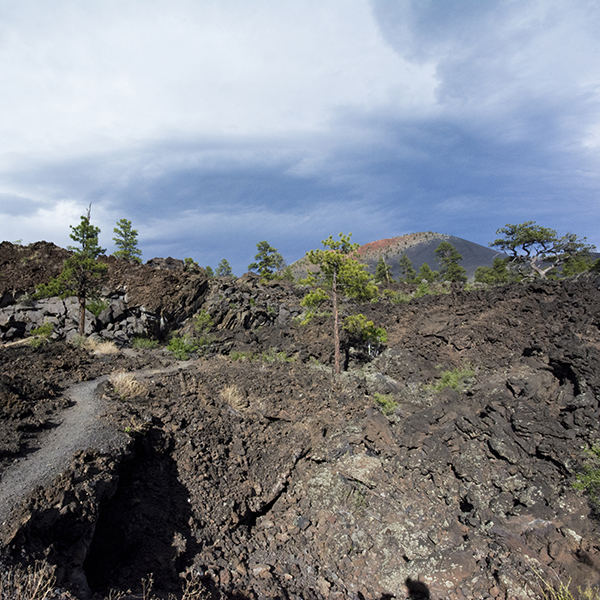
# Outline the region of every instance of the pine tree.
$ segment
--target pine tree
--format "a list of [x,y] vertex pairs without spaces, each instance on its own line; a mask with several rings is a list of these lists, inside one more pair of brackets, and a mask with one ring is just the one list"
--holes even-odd
[[466,283],[467,279],[466,270],[457,263],[462,260],[462,256],[454,246],[445,240],[438,246],[434,252],[437,260],[440,265],[440,279],[448,281]]
[[417,273],[413,266],[412,262],[407,255],[403,254],[399,261],[401,277],[403,275],[405,283],[415,283],[416,281]]
[[506,283],[510,281],[514,281],[515,277],[511,274],[507,268],[507,260],[500,257],[495,257],[493,263],[492,267],[485,267],[481,266],[476,268],[474,279],[476,282],[488,284],[497,284]]
[[428,264],[429,263],[423,263],[421,266],[416,278],[419,282],[424,280],[429,283],[433,283],[438,279],[439,275],[438,271],[432,271]]
[[257,271],[263,278],[268,280],[273,279],[275,273],[283,269],[285,262],[283,258],[276,248],[271,247],[267,241],[262,241],[257,244],[258,253],[254,257],[256,261],[247,266],[249,271]]
[[72,231],[70,235],[71,239],[78,243],[78,246],[68,246],[69,250],[73,251],[73,255],[65,261],[62,272],[48,283],[39,287],[35,295],[36,298],[58,296],[64,298],[76,295],[79,303],[79,335],[85,335],[85,312],[87,299],[95,296],[100,285],[107,275],[108,265],[96,259],[107,251],[98,245],[99,228],[90,224],[91,212],[91,204],[86,215],[81,217],[81,222],[77,227],[70,226]]
[[123,218],[117,222],[117,226],[112,230],[116,235],[113,240],[119,249],[112,254],[117,258],[142,264],[141,256],[142,252],[137,248],[137,241],[138,231],[132,228],[132,224],[130,220]]
[[562,265],[562,277],[570,277],[590,270],[593,264],[592,256],[586,255],[575,255],[567,258]]
[[378,291],[371,276],[367,270],[367,266],[358,262],[355,252],[360,245],[351,243],[351,234],[347,235],[339,233],[340,240],[335,240],[331,237],[321,242],[326,249],[311,250],[306,255],[310,263],[319,267],[318,272],[310,272],[304,282],[316,287],[302,299],[301,305],[309,309],[308,319],[323,302],[331,301],[333,306],[334,326],[334,373],[340,374],[339,306],[339,294],[364,301],[368,301],[377,296]]
[[376,283],[386,283],[390,285],[392,278],[392,270],[391,266],[387,264],[382,256],[380,256],[376,267],[375,278]]
[[223,258],[217,267],[216,272],[216,276],[223,277],[232,277],[233,273],[232,269],[227,259]]
[[496,233],[505,236],[497,239],[489,245],[509,254],[511,264],[522,276],[547,278],[548,274],[554,269],[562,265],[568,260],[578,256],[585,257],[595,250],[595,246],[586,243],[586,238],[579,238],[574,234],[568,233],[560,238],[555,230],[536,225],[534,221],[528,221],[518,225],[508,224],[504,227],[497,230]]

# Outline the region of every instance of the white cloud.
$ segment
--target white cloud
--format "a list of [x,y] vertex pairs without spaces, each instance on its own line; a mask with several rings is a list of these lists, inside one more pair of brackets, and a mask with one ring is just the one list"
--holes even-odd
[[135,140],[204,135],[271,135],[324,129],[333,111],[340,107],[374,108],[397,100],[397,90],[403,90],[403,104],[420,105],[430,97],[434,82],[430,70],[418,68],[401,58],[383,41],[366,1],[339,2],[332,0],[242,2],[238,0],[192,2],[184,0],[81,3],[73,0],[27,0],[17,3],[0,3],[0,87],[11,92],[0,99],[0,132],[4,151],[22,153],[109,148]]
[[[3,213],[0,207],[0,220],[2,224],[2,239],[9,241],[21,240],[25,244],[42,240],[51,241],[64,248],[74,242],[69,238],[69,225],[77,225],[81,216],[87,207],[82,207],[80,202],[73,200],[61,200],[40,206],[27,215],[15,215]],[[97,215],[93,214],[93,222]]]

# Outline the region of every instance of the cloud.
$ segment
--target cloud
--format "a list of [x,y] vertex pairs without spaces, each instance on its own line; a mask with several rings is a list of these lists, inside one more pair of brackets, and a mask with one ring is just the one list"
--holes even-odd
[[25,216],[36,210],[39,204],[39,203],[29,198],[21,196],[17,194],[5,193],[0,193],[0,215],[4,217],[8,216],[13,217]]
[[73,200],[62,200],[50,203],[43,203],[24,198],[24,204],[36,207],[28,212],[15,213],[5,212],[5,203],[0,209],[0,217],[3,233],[2,239],[13,242],[19,240],[25,243],[29,243],[42,240],[51,241],[64,248],[73,243],[69,236],[70,231],[68,224],[77,225],[82,212],[78,202]]
[[[519,114],[525,100],[558,98],[563,108],[566,99],[577,100],[574,112],[583,99],[598,98],[600,65],[596,59],[600,46],[598,31],[600,24],[600,8],[596,3],[535,0],[520,2],[493,0],[475,3],[458,0],[439,2],[428,0],[408,0],[391,3],[384,0],[374,0],[374,12],[385,40],[402,56],[410,60],[433,65],[438,83],[436,94],[439,105],[446,111],[463,111],[468,108],[472,113],[510,119],[511,112]],[[599,123],[597,111],[593,121]]]
[[0,85],[12,92],[0,96],[0,238],[49,239],[66,246],[69,229],[92,201],[94,221],[102,228],[101,243],[112,249],[112,229],[119,218],[129,218],[138,230],[145,260],[156,255],[189,256],[213,267],[225,256],[239,273],[253,259],[256,242],[266,239],[292,261],[333,233],[352,231],[359,243],[425,229],[453,234],[487,245],[500,225],[532,219],[560,231],[571,230],[599,244],[599,83],[600,5],[587,2],[437,1],[324,1],[158,0],[92,3],[58,0],[51,5],[37,0],[0,4]]
[[252,3],[235,0],[196,2],[183,0],[86,3],[64,0],[49,3],[31,1],[15,4],[3,3],[0,7],[3,34],[0,49],[0,86],[11,91],[0,102],[0,132],[7,148],[16,153],[114,148],[118,144],[171,137],[273,135],[322,130],[337,107],[352,106],[370,107],[388,104],[393,87],[417,93],[409,102],[420,101],[431,92],[431,73],[412,67],[384,43],[366,2],[343,3],[308,0],[302,3],[274,0]]

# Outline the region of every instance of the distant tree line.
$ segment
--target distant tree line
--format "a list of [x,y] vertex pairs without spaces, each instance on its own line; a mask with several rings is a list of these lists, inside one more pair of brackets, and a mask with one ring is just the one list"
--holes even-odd
[[[399,259],[400,276],[398,282],[403,283],[420,283],[424,281],[430,283],[445,281],[466,283],[467,279],[466,270],[459,263],[463,258],[456,248],[445,240],[435,249],[434,253],[439,264],[439,271],[433,271],[427,262],[423,263],[417,273],[413,264],[405,253]],[[383,257],[379,257],[375,273],[375,281],[379,283],[390,283],[394,281],[391,276],[391,266],[386,263]]]
[[[593,271],[600,272],[600,259],[593,260],[591,254],[596,247],[587,243],[585,238],[579,238],[574,234],[569,233],[563,236],[558,236],[555,230],[536,225],[533,220],[517,225],[508,224],[497,230],[496,234],[503,235],[488,245],[501,251],[507,256],[495,258],[491,267],[481,266],[476,269],[474,277],[475,282],[490,284],[499,284],[539,278],[543,279],[572,276],[585,271]],[[464,283],[467,281],[466,270],[458,263],[463,259],[455,247],[448,242],[442,242],[434,251],[440,267],[439,271],[433,271],[427,263],[423,263],[417,273],[409,258],[404,253],[399,260],[400,277],[399,283],[412,283],[444,281]],[[380,256],[376,269],[375,280],[381,283],[391,283],[391,268]]]
[[[509,224],[497,230],[498,238],[488,245],[506,254],[495,258],[491,267],[481,266],[475,271],[474,281],[486,284],[499,284],[536,278],[544,279],[570,276],[590,270],[600,272],[600,258],[594,261],[591,256],[596,247],[571,232],[559,237],[555,230],[539,226],[532,220],[517,225]],[[315,288],[302,300],[308,311],[308,319],[325,301],[331,301],[335,317],[336,343],[336,370],[339,370],[339,351],[338,298],[340,294],[360,300],[368,300],[376,294],[376,283],[387,285],[393,284],[392,267],[380,256],[373,276],[369,275],[365,264],[359,263],[357,253],[358,245],[350,242],[351,235],[340,234],[339,241],[330,237],[323,241],[324,250],[312,250],[306,255],[309,262],[316,267],[302,282]],[[39,286],[35,297],[62,296],[77,296],[80,308],[80,333],[84,335],[86,302],[97,297],[101,283],[107,278],[108,265],[98,258],[107,251],[100,247],[98,241],[100,229],[91,224],[91,203],[86,214],[81,216],[79,225],[71,227],[70,237],[77,245],[68,247],[74,254],[65,262],[61,273],[47,284]],[[416,284],[445,281],[462,284],[467,282],[466,270],[459,264],[463,257],[451,243],[444,241],[433,251],[440,270],[434,270],[424,262],[417,272],[406,253],[399,258],[399,282]],[[294,282],[294,274],[277,250],[265,240],[257,243],[257,253],[247,270],[257,272],[263,281],[287,279]],[[129,220],[122,218],[116,224],[113,240],[117,248],[113,255],[119,259],[140,264],[142,254],[138,247],[138,232]],[[355,336],[366,336],[370,344],[384,338],[372,323],[357,315],[343,326]],[[208,277],[235,277],[231,265],[224,257],[214,271],[209,265],[204,270]],[[191,258],[185,258],[185,267],[199,267]]]

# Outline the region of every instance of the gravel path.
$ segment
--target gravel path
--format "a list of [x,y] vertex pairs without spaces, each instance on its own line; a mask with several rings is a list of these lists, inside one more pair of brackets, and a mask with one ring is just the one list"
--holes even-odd
[[39,448],[23,457],[16,459],[2,475],[0,482],[0,524],[4,525],[20,499],[28,495],[39,485],[46,486],[69,466],[73,456],[77,451],[92,447],[105,451],[127,444],[128,436],[102,423],[100,417],[106,407],[105,403],[96,392],[98,386],[109,378],[104,376],[94,380],[81,383],[70,388],[66,394],[75,404],[61,412],[54,423],[55,427],[42,433],[38,438]]
[[[11,512],[23,498],[28,496],[36,487],[49,485],[57,476],[67,468],[76,452],[90,448],[95,448],[104,453],[123,447],[129,440],[129,436],[102,422],[101,416],[106,408],[106,403],[97,392],[98,386],[110,377],[106,375],[93,380],[74,385],[65,393],[75,404],[61,412],[54,420],[54,427],[37,437],[39,448],[16,460],[2,473],[0,481],[0,527],[8,522]],[[185,363],[179,363],[163,369],[148,369],[132,373],[139,379],[167,373],[191,367],[195,361],[189,361]]]

